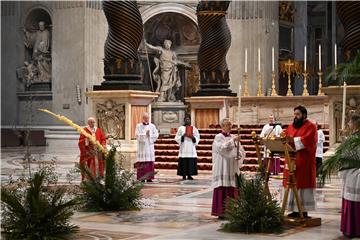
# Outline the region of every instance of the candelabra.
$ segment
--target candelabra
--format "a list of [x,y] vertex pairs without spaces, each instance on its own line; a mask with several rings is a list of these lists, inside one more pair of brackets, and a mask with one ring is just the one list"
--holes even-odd
[[307,88],[307,81],[308,73],[306,72],[303,73],[304,79],[304,84],[303,88],[304,88],[302,96],[309,96],[309,94]]
[[322,91],[322,77],[323,73],[319,71],[318,73],[319,77],[319,81],[318,94],[316,95],[320,96],[324,96],[324,93]]
[[278,96],[276,92],[275,83],[275,73],[276,72],[272,71],[272,87],[271,96]]
[[293,94],[291,88],[291,66],[295,65],[293,64],[295,63],[292,63],[290,59],[289,59],[287,63],[284,65],[288,66],[287,70],[288,80],[288,88],[286,96],[293,96]]
[[261,72],[259,72],[257,73],[258,89],[257,96],[264,96],[262,89],[262,76]]
[[244,91],[243,96],[251,96],[249,95],[248,86],[248,74],[246,71],[243,76],[244,84]]

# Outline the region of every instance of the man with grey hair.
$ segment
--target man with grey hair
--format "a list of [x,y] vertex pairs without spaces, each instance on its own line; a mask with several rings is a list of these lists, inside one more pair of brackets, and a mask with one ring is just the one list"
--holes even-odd
[[[100,175],[100,177],[104,177],[104,169],[105,165],[104,160],[102,155],[93,144],[89,141],[85,135],[81,134],[79,140],[78,144],[80,151],[80,165],[86,165],[90,170],[94,176]],[[106,143],[106,139],[105,135],[101,129],[95,126],[96,121],[93,117],[89,117],[87,123],[89,124],[83,129],[88,133],[94,137],[105,147]],[[84,176],[82,172],[82,180],[84,180]]]
[[240,136],[232,135],[231,133],[232,124],[228,118],[226,118],[221,121],[222,132],[216,135],[212,147],[212,160],[213,164],[212,169],[212,186],[214,189],[212,203],[212,215],[217,216],[221,219],[224,217],[225,200],[229,197],[236,198],[236,193],[235,174],[239,172],[239,170],[245,156],[245,152],[240,142]]
[[157,139],[159,135],[158,131],[155,126],[155,125],[149,122],[150,118],[149,113],[145,112],[142,115],[142,123],[139,123],[136,125],[135,134],[137,141],[137,156],[136,161],[137,175],[137,179],[141,179],[144,181],[150,182],[154,179],[154,175],[153,175],[155,167],[154,168],[155,157],[155,153],[154,144]]

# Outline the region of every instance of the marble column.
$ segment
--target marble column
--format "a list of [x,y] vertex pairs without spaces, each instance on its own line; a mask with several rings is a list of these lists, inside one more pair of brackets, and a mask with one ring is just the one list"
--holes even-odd
[[247,68],[249,77],[248,86],[249,92],[251,96],[256,96],[258,88],[258,83],[256,77],[256,73],[258,69],[258,59],[257,52],[259,47],[261,50],[261,60],[260,65],[263,78],[262,85],[263,93],[265,96],[272,83],[271,74],[271,62],[272,48],[274,46],[275,60],[276,88],[278,92],[278,50],[279,28],[279,3],[275,1],[270,2],[254,1],[232,1],[228,9],[227,20],[232,36],[232,43],[227,56],[230,72],[230,81],[231,89],[235,92],[239,90],[239,85],[242,81],[242,77],[245,71],[245,48],[248,52],[248,64]]
[[235,96],[236,94],[229,89],[229,71],[226,60],[226,56],[231,44],[231,34],[225,18],[226,12],[231,1],[200,1],[197,7],[198,22],[201,36],[201,42],[198,54],[198,62],[200,70],[200,90],[193,95],[200,96]]
[[[307,28],[308,24],[307,13],[307,2],[305,1],[296,1],[294,2],[296,11],[294,17],[294,27],[295,25],[294,34],[294,60],[297,61],[304,61],[304,46],[307,45],[308,41],[307,37],[308,35]],[[298,77],[294,82],[294,90],[293,94],[296,95],[302,95],[303,91],[303,77]],[[309,70],[309,65],[308,68]]]

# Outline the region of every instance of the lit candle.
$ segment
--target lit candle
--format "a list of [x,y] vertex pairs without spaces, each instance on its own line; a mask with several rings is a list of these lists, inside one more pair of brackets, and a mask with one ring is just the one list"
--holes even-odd
[[321,44],[319,44],[319,72],[321,72]]
[[306,74],[306,56],[307,54],[306,51],[307,53],[306,49],[307,51],[306,46],[305,44],[304,49],[304,71]]
[[247,73],[247,47],[245,50],[245,73]]
[[335,43],[334,52],[335,56],[334,60],[335,62],[335,68],[337,64],[337,46]]
[[274,72],[274,47],[272,47],[272,72]]
[[260,52],[260,48],[258,48],[258,72],[260,72],[260,59],[261,55]]
[[241,82],[239,86],[238,101],[238,129],[240,126],[240,118],[241,102],[241,97],[242,93],[241,89],[242,91]]
[[344,80],[343,91],[343,98],[342,113],[342,122],[341,129],[344,130],[345,128],[345,118],[346,102],[346,87],[347,85],[345,81]]

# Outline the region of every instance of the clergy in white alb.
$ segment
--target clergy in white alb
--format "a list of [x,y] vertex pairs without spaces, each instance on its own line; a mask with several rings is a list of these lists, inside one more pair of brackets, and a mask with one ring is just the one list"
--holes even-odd
[[200,135],[198,129],[194,126],[191,125],[191,121],[190,117],[185,117],[184,122],[184,126],[180,126],[175,137],[175,141],[180,145],[179,154],[179,160],[177,172],[177,175],[182,176],[184,181],[186,179],[186,175],[188,180],[193,180],[192,176],[197,175],[197,156],[196,147],[198,144],[200,139]]
[[[261,138],[280,137],[281,132],[283,131],[281,126],[277,124],[275,124],[275,119],[273,115],[270,115],[269,118],[269,123],[268,123],[264,125],[260,134],[260,136]],[[269,156],[268,151],[264,145],[264,155],[263,153],[264,158]]]
[[135,134],[137,141],[137,154],[136,161],[137,175],[137,179],[146,180],[151,183],[154,178],[154,171],[155,153],[154,144],[157,139],[159,135],[158,131],[155,126],[155,125],[149,122],[149,115],[146,111],[142,116],[142,123],[139,123],[136,125]]
[[239,173],[240,167],[245,157],[245,152],[240,142],[240,136],[235,136],[230,133],[233,124],[226,118],[221,121],[222,132],[216,135],[212,147],[212,187],[214,188],[212,202],[212,215],[223,218],[224,214],[225,202],[228,197],[234,198],[237,197],[235,174]]

